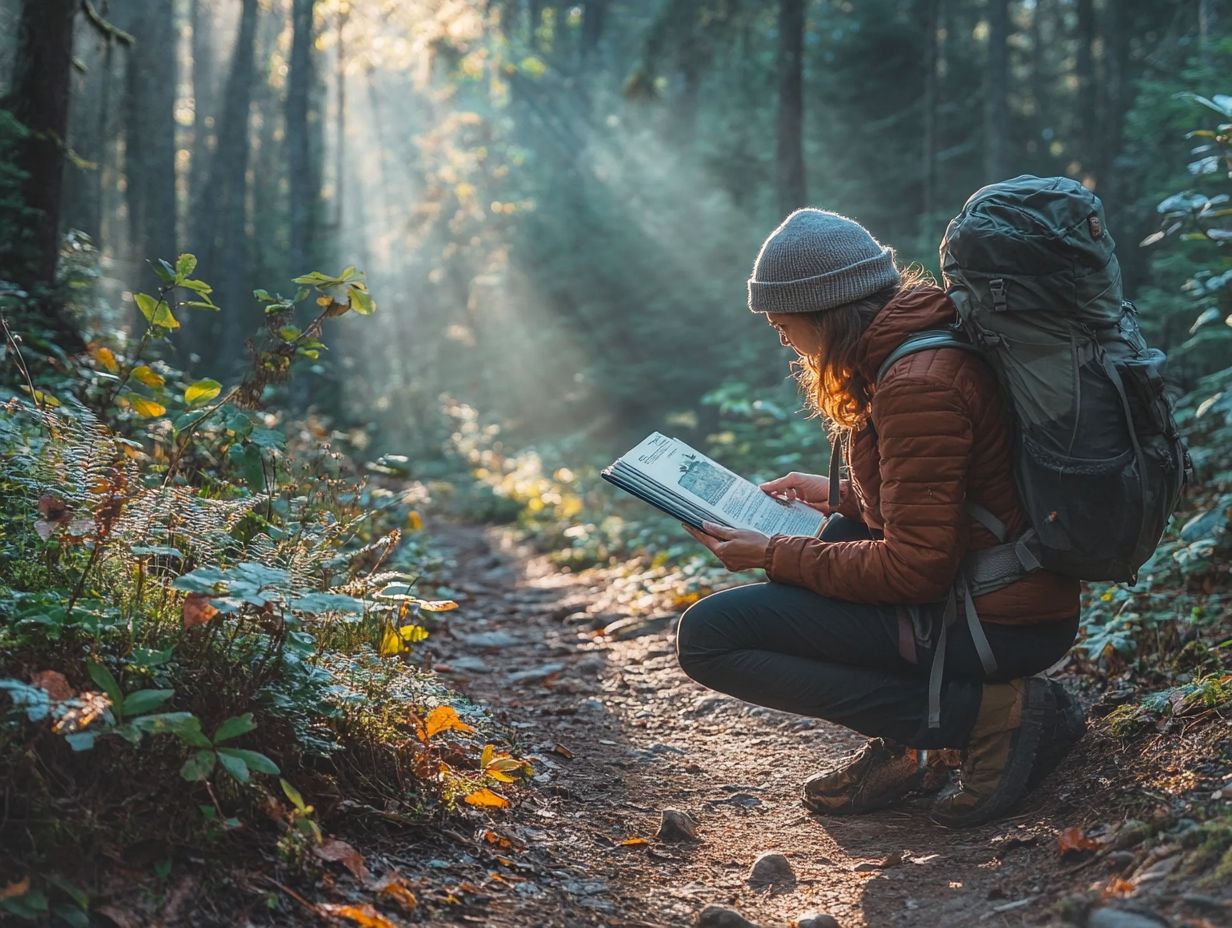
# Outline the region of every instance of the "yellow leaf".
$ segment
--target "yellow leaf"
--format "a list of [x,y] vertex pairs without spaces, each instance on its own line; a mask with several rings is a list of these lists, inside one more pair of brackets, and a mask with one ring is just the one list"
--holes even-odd
[[638,846],[650,844],[649,839],[643,837],[630,837],[620,842],[620,845],[625,846]]
[[429,637],[429,633],[427,629],[418,625],[411,624],[401,626],[398,631],[400,638],[407,643],[415,643],[424,640]]
[[331,296],[324,295],[317,298],[316,301],[317,305],[324,307],[330,306],[333,302]]
[[396,629],[390,628],[384,632],[379,650],[381,657],[387,657],[410,651],[410,645],[426,639],[429,635],[428,630],[422,626],[411,624],[402,626]]
[[475,791],[465,796],[464,801],[471,805],[482,807],[503,808],[509,806],[509,800],[504,797],[485,787]]
[[112,373],[118,372],[119,367],[118,363],[113,352],[108,347],[100,347],[95,350],[94,355],[99,364]]
[[460,720],[456,710],[449,706],[439,706],[430,711],[425,720],[425,737],[430,738],[443,731],[454,730],[465,732],[475,732],[474,728]]
[[416,908],[418,904],[416,895],[403,880],[395,876],[385,878],[379,890],[381,896],[390,898],[397,902],[405,909],[412,910]]
[[346,905],[334,903],[319,903],[318,908],[322,911],[337,918],[345,918],[364,928],[398,928],[395,924],[376,911],[370,904],[352,905]]
[[458,605],[455,601],[449,600],[431,600],[429,601],[419,601],[419,605],[422,610],[430,612],[442,612],[451,611],[457,609]]
[[504,783],[511,783],[515,782],[516,778],[506,773],[496,769],[485,770],[486,775],[499,782]]
[[413,510],[408,514],[407,521],[407,526],[412,531],[420,531],[423,527],[423,522],[421,514],[417,511]]
[[486,744],[483,749],[481,755],[481,766],[485,768],[487,767],[495,756],[496,749],[494,745],[490,744]]
[[159,374],[147,365],[137,365],[131,372],[131,377],[144,385],[153,388],[162,387],[165,383],[165,379]]
[[198,381],[187,387],[184,393],[184,401],[191,406],[211,401],[218,396],[221,391],[222,387],[218,381],[206,378]]
[[160,404],[146,398],[134,395],[129,398],[132,407],[137,414],[144,418],[152,418],[160,416],[166,412],[166,408]]

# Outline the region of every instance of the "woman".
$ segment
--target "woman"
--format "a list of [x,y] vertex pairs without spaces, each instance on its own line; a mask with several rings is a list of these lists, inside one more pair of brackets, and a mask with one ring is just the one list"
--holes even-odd
[[[914,332],[947,327],[958,318],[945,292],[922,277],[899,272],[892,253],[857,222],[827,211],[802,208],[787,218],[763,244],[748,284],[749,307],[777,329],[781,342],[798,353],[797,376],[809,403],[846,447],[850,474],[833,497],[827,477],[795,472],[762,485],[765,491],[833,513],[819,538],[764,535],[707,523],[704,533],[685,527],[731,570],[764,569],[768,580],[716,593],[694,604],[679,620],[678,655],[683,670],[700,683],[750,702],[835,722],[874,737],[860,752],[804,782],[804,801],[817,812],[858,812],[885,807],[915,792],[938,792],[949,780],[949,765],[959,765],[959,788],[933,802],[933,820],[952,828],[977,824],[1005,814],[1084,732],[1082,712],[1059,685],[1035,676],[1064,656],[1077,635],[1079,582],[1041,569],[974,601],[979,624],[997,662],[994,674],[986,674],[972,634],[962,622],[951,625],[940,648],[943,606],[966,552],[998,544],[987,519],[970,516],[975,501],[1014,537],[1026,527],[1010,464],[1013,434],[999,398],[995,375],[977,355],[950,346],[909,353],[879,372],[886,358]],[[940,719],[929,720],[929,676],[934,654],[941,655]]]

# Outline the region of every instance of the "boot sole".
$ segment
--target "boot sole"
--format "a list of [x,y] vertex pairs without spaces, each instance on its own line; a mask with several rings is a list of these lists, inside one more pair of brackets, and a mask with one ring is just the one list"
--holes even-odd
[[1005,815],[1020,801],[1027,791],[1028,781],[1034,768],[1045,722],[1055,711],[1055,699],[1049,685],[1042,679],[1032,678],[1027,681],[1020,723],[1007,765],[1006,775],[986,803],[965,813],[949,814],[935,809],[931,817],[934,822],[947,828],[964,828],[982,824]]

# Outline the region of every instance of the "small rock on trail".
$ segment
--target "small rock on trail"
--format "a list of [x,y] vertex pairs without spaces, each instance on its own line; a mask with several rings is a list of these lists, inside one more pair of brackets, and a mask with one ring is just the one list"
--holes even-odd
[[1087,928],[1164,928],[1165,923],[1157,918],[1136,912],[1125,910],[1105,907],[1101,907],[1091,912],[1087,922]]
[[718,905],[710,905],[705,907],[699,915],[696,924],[698,928],[759,928],[756,924],[749,921],[735,911]]
[[686,813],[676,809],[669,808],[663,810],[660,825],[656,836],[660,841],[671,842],[695,841],[699,838],[695,821]]
[[809,913],[796,920],[793,922],[794,928],[840,928],[839,922],[832,916],[825,914]]
[[796,878],[794,871],[786,856],[778,852],[765,852],[758,856],[750,869],[749,882],[754,885],[764,885],[794,882]]

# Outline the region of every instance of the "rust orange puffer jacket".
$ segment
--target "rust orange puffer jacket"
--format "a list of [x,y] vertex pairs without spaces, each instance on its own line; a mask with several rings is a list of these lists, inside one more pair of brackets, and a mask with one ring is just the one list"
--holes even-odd
[[[822,595],[857,602],[888,604],[923,604],[942,600],[956,577],[964,552],[996,545],[996,539],[963,511],[968,496],[1001,519],[1013,539],[1026,527],[1011,466],[1012,433],[1001,403],[995,375],[983,360],[959,348],[936,348],[909,355],[892,364],[871,396],[870,426],[847,437],[850,481],[844,481],[840,513],[860,519],[882,535],[877,540],[830,542],[808,537],[774,536],[768,549],[764,569],[771,580],[808,588]],[[899,293],[873,320],[861,338],[858,354],[859,373],[871,384],[883,360],[913,332],[944,327],[956,319],[956,308],[942,289],[929,285]],[[1037,570],[1009,586],[975,600],[982,622],[1024,624],[1069,619],[1079,612],[1079,581],[1053,573]]]

